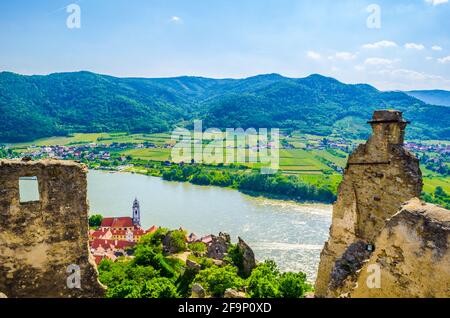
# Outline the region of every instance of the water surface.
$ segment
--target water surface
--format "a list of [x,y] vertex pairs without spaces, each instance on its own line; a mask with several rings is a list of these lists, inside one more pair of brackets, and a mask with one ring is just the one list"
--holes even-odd
[[331,220],[331,205],[312,205],[249,196],[232,189],[198,186],[187,183],[168,182],[156,177],[126,173],[113,173],[98,171],[90,171],[88,175],[88,195],[90,203],[90,214],[99,213],[105,216],[131,216],[132,202],[136,196],[140,202],[142,224],[145,229],[153,225],[171,228],[183,228],[198,235],[217,234],[222,231],[230,234],[234,243],[239,235],[254,249],[257,260],[274,259],[282,271],[303,271],[307,273],[310,280],[315,279],[321,249],[328,236],[328,230]]

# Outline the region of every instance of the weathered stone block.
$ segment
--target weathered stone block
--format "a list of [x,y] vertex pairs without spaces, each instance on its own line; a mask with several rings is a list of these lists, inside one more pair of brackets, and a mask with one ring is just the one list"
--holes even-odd
[[[98,273],[93,258],[89,252],[88,237],[88,213],[86,167],[70,161],[45,160],[35,161],[0,160],[0,290],[11,297],[98,297],[103,295],[105,288],[98,282]],[[37,177],[39,192],[39,201],[21,202],[19,192],[19,180],[23,177]]]
[[[450,210],[421,202],[417,197],[405,203],[401,210],[389,219],[375,242],[376,250],[362,268],[356,281],[349,282],[347,290],[343,291],[350,297],[399,297],[403,298],[430,297],[450,297]],[[379,273],[374,271],[379,269]]]
[[334,288],[330,285],[332,272],[337,261],[353,243],[360,241],[369,244],[374,242],[385,224],[386,220],[397,212],[402,203],[412,198],[420,196],[422,188],[422,179],[418,159],[403,147],[404,133],[407,122],[403,120],[401,112],[390,110],[375,111],[371,124],[373,132],[368,141],[357,148],[349,157],[343,180],[338,188],[338,198],[334,205],[333,210],[332,224],[330,228],[330,236],[321,253],[318,275],[315,286],[315,294],[319,297],[331,297],[336,296]]

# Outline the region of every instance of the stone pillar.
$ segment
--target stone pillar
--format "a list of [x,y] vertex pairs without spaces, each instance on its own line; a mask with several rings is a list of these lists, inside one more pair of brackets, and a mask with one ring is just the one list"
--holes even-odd
[[[71,161],[48,160],[34,161],[0,160],[0,290],[10,297],[101,297],[106,289],[98,282],[98,273],[92,256],[89,251],[88,234],[88,213],[86,167]],[[39,197],[31,202],[20,201],[19,180],[23,177],[37,177]]]
[[[359,145],[355,151],[349,156],[343,179],[338,190],[338,198],[333,207],[332,224],[330,228],[330,236],[321,253],[318,275],[315,286],[315,296],[320,297],[331,297],[336,296],[336,291],[347,276],[362,266],[359,262],[366,254],[365,247],[374,242],[376,238],[385,224],[386,220],[397,212],[402,203],[414,197],[420,196],[422,188],[422,179],[418,159],[403,147],[405,126],[409,123],[403,120],[401,111],[389,110],[374,111],[373,118],[369,122],[372,127],[372,135],[366,143]],[[351,255],[361,255],[351,260],[345,259],[349,253],[345,253],[348,248],[352,251]],[[347,269],[339,268],[340,264],[347,267]]]

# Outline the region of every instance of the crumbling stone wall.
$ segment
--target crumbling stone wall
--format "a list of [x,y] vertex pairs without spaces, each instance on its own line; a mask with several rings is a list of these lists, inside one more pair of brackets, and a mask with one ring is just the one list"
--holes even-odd
[[[98,297],[103,295],[105,289],[99,282],[95,263],[89,251],[88,238],[88,214],[86,168],[74,162],[53,160],[31,161],[0,160],[0,290],[9,297]],[[40,201],[21,203],[19,197],[19,177],[33,177],[38,179]],[[79,266],[80,284],[77,289],[77,266]],[[67,284],[68,277],[72,284]]]
[[[418,198],[414,198],[405,204],[387,223],[375,242],[376,249],[369,259],[365,263],[356,281],[350,281],[346,284],[346,289],[341,291],[342,296],[355,297],[406,297],[410,298],[423,297],[450,297],[450,210],[421,202]],[[379,268],[379,274],[373,270]]]
[[[343,179],[338,190],[338,198],[333,208],[332,224],[330,228],[330,236],[321,253],[320,263],[315,288],[315,296],[320,297],[334,297],[340,284],[346,280],[341,274],[346,271],[349,276],[361,268],[360,257],[348,257],[351,253],[344,254],[348,248],[369,247],[375,240],[384,226],[387,219],[397,212],[402,203],[421,194],[422,182],[418,159],[403,147],[404,139],[404,133],[407,122],[403,120],[401,112],[392,110],[374,111],[373,118],[370,122],[372,129],[372,135],[366,143],[361,145],[350,155]],[[358,253],[365,254],[364,250]],[[348,273],[349,267],[353,269]]]

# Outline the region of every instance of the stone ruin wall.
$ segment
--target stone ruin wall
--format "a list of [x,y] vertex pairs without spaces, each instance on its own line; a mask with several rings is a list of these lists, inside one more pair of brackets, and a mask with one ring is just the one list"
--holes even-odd
[[337,288],[345,278],[347,274],[344,269],[337,268],[336,261],[345,256],[338,264],[345,266],[353,262],[356,267],[363,265],[357,262],[361,262],[367,257],[366,248],[367,244],[373,244],[385,224],[385,220],[395,214],[399,209],[402,203],[412,198],[421,196],[422,182],[418,159],[403,147],[404,137],[404,132],[407,122],[403,120],[401,111],[374,111],[373,120],[369,122],[372,127],[372,135],[366,143],[361,145],[350,155],[343,179],[338,190],[338,198],[333,208],[332,224],[330,228],[330,236],[321,253],[318,275],[315,286],[315,297],[337,297]]
[[[421,202],[418,198],[414,198],[403,205],[400,211],[387,221],[386,225],[375,242],[375,251],[365,263],[356,279],[350,279],[344,283],[345,288],[337,293],[347,297],[385,297],[394,298],[437,297],[441,298],[450,297],[450,210]],[[374,285],[373,264],[380,268],[378,288]]]
[[[71,161],[44,160],[34,161],[0,160],[0,291],[10,297],[101,297],[106,289],[98,282],[98,273],[92,256],[89,251],[88,234],[88,215],[86,167]],[[20,177],[37,177],[39,189],[39,201],[21,203],[19,196],[19,181]],[[67,282],[68,277],[75,272],[70,270],[69,265],[77,265],[80,269],[80,288],[69,288]]]

